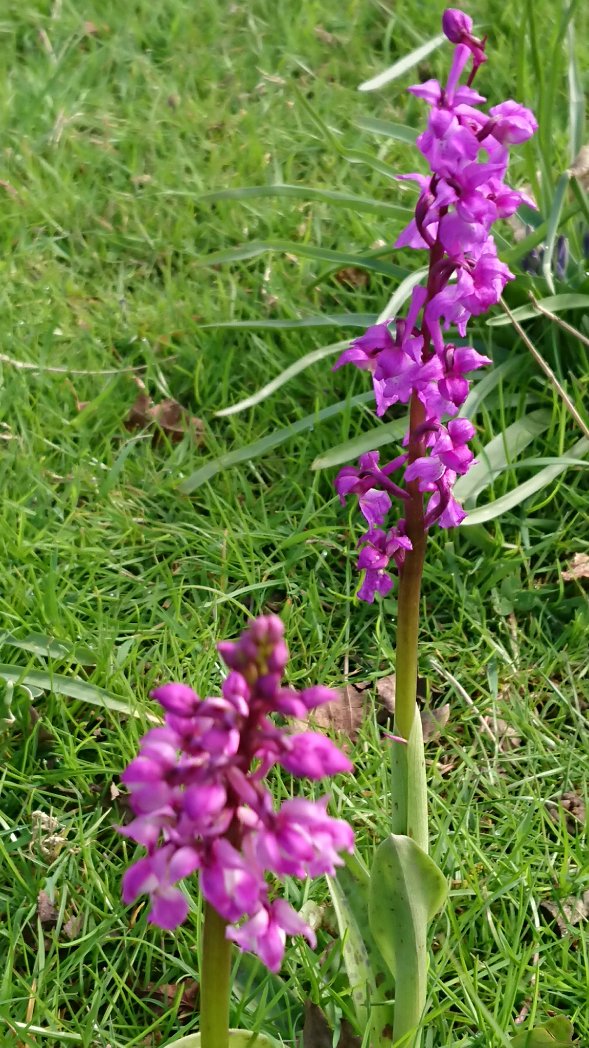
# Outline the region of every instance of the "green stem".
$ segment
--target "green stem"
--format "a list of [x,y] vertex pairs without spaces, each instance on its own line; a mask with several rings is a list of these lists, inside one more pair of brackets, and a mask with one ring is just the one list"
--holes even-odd
[[[426,542],[423,497],[415,483],[406,485],[410,496],[406,508],[406,529],[413,548],[407,553],[400,573],[397,624],[395,710],[395,733],[407,742],[392,744],[393,833],[413,838],[423,851],[428,852],[428,819],[424,748],[417,700],[418,652],[420,597]],[[396,964],[395,983],[395,1006],[393,1040],[409,1048],[419,1048],[422,1033],[418,1029],[425,1008],[427,979],[427,919],[415,916],[413,927],[413,949],[404,964]],[[424,419],[423,407],[414,394],[411,405],[410,433],[418,434]],[[423,438],[410,439],[409,456],[410,462],[424,453]]]
[[[408,745],[393,743],[392,749],[393,833],[412,836],[427,850],[427,829],[424,840],[423,827],[427,828],[427,813],[424,789],[417,790],[419,797],[411,796],[411,783],[423,762],[423,744],[420,738],[416,700],[417,695],[418,643],[421,582],[425,557],[426,537],[424,518],[423,495],[418,491],[417,482],[406,485],[410,496],[406,508],[406,532],[412,543],[412,550],[407,553],[400,573],[397,620],[395,712],[394,725],[395,734],[406,740]],[[417,433],[425,418],[423,406],[415,394],[412,399],[410,411],[410,433]],[[409,462],[424,454],[423,438],[410,439]],[[411,830],[415,823],[415,801],[420,809],[416,820],[423,829],[416,834]]]
[[231,942],[224,937],[227,923],[209,903],[205,903],[202,954],[200,995],[201,1006],[200,1017],[201,1048],[228,1048],[229,1040],[229,1016],[231,953]]

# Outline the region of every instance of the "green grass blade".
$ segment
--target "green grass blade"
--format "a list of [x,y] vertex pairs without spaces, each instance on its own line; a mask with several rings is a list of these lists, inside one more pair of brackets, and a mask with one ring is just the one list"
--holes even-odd
[[355,120],[355,124],[359,129],[409,144],[414,146],[418,132],[414,129],[408,126],[376,118],[365,116],[360,116]]
[[342,412],[348,408],[367,403],[373,396],[371,391],[339,402],[307,416],[282,429],[276,431],[245,447],[241,447],[207,462],[179,484],[179,491],[184,494],[189,494],[223,470],[258,457],[280,445],[299,433],[313,429],[317,424]]
[[559,177],[553,199],[547,227],[547,236],[542,265],[542,273],[550,291],[554,294],[554,285],[552,273],[552,261],[562,210],[570,176],[566,171]]
[[571,20],[567,32],[567,51],[568,55],[567,68],[569,99],[569,153],[571,164],[575,160],[583,144],[585,112],[585,97],[579,74],[578,66],[575,51],[575,31],[574,24]]
[[333,190],[294,184],[273,184],[264,186],[240,187],[211,191],[204,194],[181,193],[165,194],[188,196],[194,199],[196,203],[207,204],[227,200],[241,203],[252,199],[263,198],[285,198],[324,202],[361,212],[381,214],[405,221],[413,214],[410,209],[385,201],[365,197],[361,195]]
[[14,684],[20,684],[59,694],[127,715],[138,716],[141,714],[125,702],[100,687],[61,675],[42,671],[32,671],[17,665],[0,664],[0,678]]
[[280,241],[254,241],[247,244],[209,254],[200,258],[196,264],[205,267],[252,259],[270,252],[288,253],[315,260],[325,261],[340,267],[353,266],[396,278],[404,278],[407,274],[407,270],[393,264],[379,261],[378,256],[386,253],[390,254],[390,248],[382,249],[372,255],[361,255],[295,242]]
[[460,413],[461,417],[472,419],[476,416],[481,406],[493,390],[505,379],[522,367],[522,363],[525,359],[523,355],[518,355],[500,364],[495,366],[474,383]]
[[0,636],[0,646],[5,645],[27,651],[36,655],[50,658],[72,660],[86,666],[96,665],[96,655],[84,645],[73,645],[59,641],[45,634],[37,633],[29,633],[23,638],[18,638],[8,633]]
[[375,314],[356,313],[334,315],[326,314],[294,319],[269,319],[257,318],[245,320],[239,320],[212,322],[198,325],[199,330],[207,329],[276,330],[288,330],[324,327],[352,327],[365,328],[375,323],[377,319]]
[[539,409],[520,418],[491,440],[477,455],[478,461],[471,468],[467,474],[459,479],[455,486],[455,495],[462,502],[474,502],[480,492],[490,485],[498,474],[508,466],[513,458],[517,457],[536,437],[547,429],[551,420],[551,412],[545,409]]
[[339,444],[315,459],[311,465],[312,470],[327,469],[357,459],[361,454],[381,447],[389,443],[400,440],[406,431],[408,423],[406,417],[382,424],[370,430]]
[[260,403],[284,385],[292,378],[314,364],[348,347],[349,341],[345,340],[325,346],[310,352],[297,360],[264,386],[249,397],[217,412],[217,417],[226,417],[248,409]]
[[540,491],[573,464],[571,460],[584,455],[589,451],[589,439],[582,437],[570,450],[569,455],[563,456],[558,464],[546,467],[505,495],[494,501],[469,513],[462,526],[472,526],[492,520],[513,509],[526,499]]
[[432,38],[396,62],[386,70],[359,85],[358,90],[365,92],[377,90],[403,75],[417,65],[441,45],[447,39],[441,34]]
[[[589,296],[585,294],[568,293],[549,296],[538,300],[538,304],[554,314],[574,309],[584,309],[589,310]],[[510,312],[515,320],[520,321],[538,317],[542,314],[531,304],[518,307]],[[511,321],[510,316],[500,315],[487,320],[487,326],[498,327],[509,325]]]
[[396,177],[397,171],[371,154],[357,149],[349,149],[342,146],[336,133],[322,120],[303,93],[295,88],[295,93],[299,103],[320,132],[326,145],[330,146],[344,160],[351,164],[361,164],[378,173],[392,179]]
[[381,323],[388,319],[392,319],[398,312],[401,307],[410,296],[413,290],[424,278],[428,273],[427,267],[422,267],[405,278],[394,291],[387,305],[378,317],[378,323]]

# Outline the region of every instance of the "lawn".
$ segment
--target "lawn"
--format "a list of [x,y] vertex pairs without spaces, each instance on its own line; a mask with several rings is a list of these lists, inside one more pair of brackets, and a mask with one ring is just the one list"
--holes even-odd
[[[113,828],[128,816],[120,776],[155,710],[147,695],[158,681],[182,679],[204,694],[217,693],[222,675],[214,643],[239,632],[251,614],[275,610],[285,621],[294,685],[371,682],[370,703],[354,744],[355,778],[333,788],[333,811],[352,821],[363,854],[388,833],[387,751],[375,682],[394,671],[395,595],[371,606],[356,601],[358,516],[333,494],[334,463],[357,457],[331,449],[376,427],[364,374],[332,370],[333,349],[245,410],[218,416],[310,353],[358,335],[421,258],[389,248],[413,206],[415,192],[389,175],[416,169],[415,149],[375,121],[419,129],[424,109],[404,88],[443,69],[447,57],[437,50],[379,92],[358,94],[357,86],[437,34],[444,3],[382,0],[213,0],[75,4],[66,0],[5,0],[0,22],[1,274],[2,676],[15,720],[0,727],[0,1046],[161,1046],[198,1026],[197,970],[200,906],[196,884],[190,883],[191,916],[174,937],[147,925],[145,904],[124,908],[119,882],[135,851]],[[555,471],[546,486],[508,498],[506,512],[431,538],[424,585],[420,662],[425,707],[451,706],[448,722],[427,744],[434,856],[451,883],[449,906],[433,926],[427,1048],[501,1046],[523,1024],[562,1013],[573,1022],[579,1046],[589,1045],[588,856],[585,816],[588,778],[587,580],[571,563],[588,552],[586,439],[562,396],[563,388],[586,420],[589,362],[587,343],[544,316],[524,326],[561,388],[551,383],[512,325],[478,324],[475,337],[497,366],[470,404],[481,466],[476,512],[547,469]],[[516,150],[510,181],[530,186],[540,206],[538,244],[568,237],[567,272],[523,273],[526,251],[506,224],[498,247],[519,277],[506,296],[511,308],[548,296],[586,295],[589,209],[581,181],[562,178],[586,136],[580,99],[587,84],[589,9],[578,3],[567,30],[564,2],[488,0],[464,5],[489,35],[490,60],[477,85],[494,103],[511,96],[533,107],[540,121],[537,143]],[[274,1032],[292,1045],[301,1035],[306,1000],[322,1007],[334,1027],[352,1012],[324,883],[291,884],[287,896],[320,921],[318,954],[296,939],[279,980],[246,955],[236,962],[232,1023]],[[589,337],[589,297],[585,306],[561,299],[557,315]],[[276,797],[289,796],[293,783],[276,775]],[[288,194],[251,189],[281,184],[296,187]],[[483,450],[496,437],[494,465]],[[171,398],[185,410],[170,421]]]

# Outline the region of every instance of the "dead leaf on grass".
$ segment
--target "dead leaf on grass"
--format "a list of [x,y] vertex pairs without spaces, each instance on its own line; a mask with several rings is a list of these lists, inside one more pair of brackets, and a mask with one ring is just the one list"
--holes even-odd
[[42,925],[55,925],[57,921],[58,911],[56,907],[45,890],[41,890],[38,894],[37,901],[37,914]]
[[483,716],[482,719],[487,726],[500,751],[504,753],[508,753],[518,748],[522,745],[522,739],[518,734],[516,729],[500,718],[495,718],[488,716]]
[[395,709],[395,696],[396,682],[394,673],[378,679],[375,684],[376,692],[384,708],[392,715],[394,715]]
[[421,710],[422,729],[424,744],[434,741],[438,738],[449,721],[450,713],[450,704],[446,704],[442,706],[432,709],[428,708]]
[[368,271],[352,266],[342,268],[335,273],[335,278],[337,282],[343,285],[355,288],[366,287],[369,282],[369,276]]
[[319,41],[329,46],[335,46],[339,44],[339,40],[338,37],[318,24],[314,29],[314,33]]
[[585,553],[576,553],[569,566],[568,570],[562,572],[562,576],[563,580],[568,581],[576,580],[582,578],[589,578],[589,554]]
[[78,936],[81,930],[83,921],[81,914],[72,914],[64,924],[63,929],[63,936],[69,941],[75,940]]
[[198,445],[202,442],[204,429],[202,421],[198,418],[192,415],[174,399],[166,398],[158,403],[154,402],[148,394],[142,381],[134,379],[140,391],[125,420],[125,427],[129,430],[145,428],[150,426],[154,427],[154,443],[163,432],[173,442],[180,442],[186,434],[191,434]]
[[589,187],[589,144],[585,144],[581,148],[569,170],[568,174],[575,178],[585,188]]
[[59,823],[57,819],[39,810],[34,810],[31,814],[32,838],[29,847],[31,852],[38,850],[44,858],[51,862],[56,859],[66,842],[67,832]]
[[561,937],[567,936],[573,928],[588,919],[589,913],[589,889],[580,898],[570,896],[561,901],[544,900],[540,903],[540,907],[554,918],[554,922]]
[[172,1006],[177,997],[179,991],[182,991],[178,1008],[178,1014],[180,1018],[186,1018],[194,1014],[199,998],[200,989],[199,983],[192,979],[188,979],[180,983],[170,983],[164,984],[148,983],[143,994],[156,1000],[160,1004],[162,1013]]
[[[305,1014],[302,1037],[302,1048],[333,1048],[334,1041],[333,1034],[325,1016],[320,1007],[307,1000],[305,1006]],[[356,1036],[347,1020],[343,1020],[340,1027],[340,1033],[336,1048],[360,1048],[362,1041],[360,1037]]]
[[[338,698],[333,701],[315,709],[309,717],[309,723],[317,727],[341,733],[352,741],[356,739],[361,725],[365,718],[369,699],[367,691],[368,683],[363,681],[355,686],[349,684],[337,690]],[[300,726],[305,726],[307,722],[300,722]]]
[[559,800],[558,805],[553,802],[549,802],[548,806],[549,814],[553,821],[559,823],[562,811],[565,816],[566,828],[570,834],[574,834],[578,832],[580,827],[584,826],[586,821],[586,809],[584,800],[579,793],[572,791],[566,791]]

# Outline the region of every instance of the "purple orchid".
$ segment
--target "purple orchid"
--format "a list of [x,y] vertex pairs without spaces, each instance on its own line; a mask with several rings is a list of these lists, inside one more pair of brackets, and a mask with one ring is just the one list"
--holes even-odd
[[[538,127],[531,110],[510,99],[485,112],[480,108],[487,100],[470,86],[478,69],[486,60],[486,40],[473,36],[473,20],[461,10],[449,8],[442,15],[443,32],[456,47],[446,86],[433,79],[407,89],[430,106],[426,129],[415,142],[430,166],[430,175],[411,173],[396,178],[416,182],[419,190],[414,217],[398,237],[395,246],[429,250],[430,258],[427,286],[414,288],[406,318],[396,317],[369,329],[341,355],[335,367],[349,362],[372,373],[377,416],[396,404],[411,404],[411,424],[403,443],[408,453],[380,469],[377,452],[362,456],[358,467],[343,467],[334,483],[341,501],[354,493],[370,529],[361,539],[358,566],[365,574],[357,596],[369,602],[391,591],[393,580],[388,568],[392,559],[402,573],[405,555],[434,523],[445,529],[460,524],[466,515],[451,493],[457,477],[466,474],[474,459],[468,444],[475,429],[465,418],[456,417],[469,393],[469,373],[490,363],[490,359],[467,345],[456,345],[456,336],[446,344],[444,334],[453,325],[465,339],[468,322],[497,303],[512,273],[499,259],[491,230],[495,221],[511,216],[522,203],[534,206],[529,197],[504,182],[509,159],[508,146],[526,141]],[[406,519],[388,531],[384,528],[395,497],[403,500]],[[394,470],[404,467],[405,489],[390,478]],[[471,67],[466,84],[459,83],[470,61]],[[414,512],[415,493],[425,505]]]
[[142,893],[150,896],[149,921],[165,929],[173,929],[186,919],[189,903],[177,884],[198,869],[202,895],[228,923],[227,938],[258,955],[272,971],[280,969],[287,935],[304,935],[313,946],[316,936],[285,900],[271,898],[266,875],[308,877],[334,873],[343,861],[339,853],[353,850],[354,834],[347,823],[327,815],[327,797],[315,802],[299,798],[286,801],[276,811],[264,777],[275,763],[291,774],[318,780],[353,770],[349,759],[328,737],[309,731],[293,734],[273,723],[272,714],[301,717],[338,696],[332,690],[318,685],[298,692],[280,683],[288,658],[282,622],[275,616],[264,616],[252,621],[237,641],[219,643],[219,650],[230,671],[222,686],[222,697],[201,699],[188,685],[169,683],[152,692],[166,713],[164,725],[150,730],[141,742],[140,754],[131,761],[121,778],[130,790],[134,820],[119,831],[148,850],[127,871],[123,880],[123,900],[132,904]]

